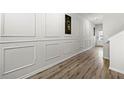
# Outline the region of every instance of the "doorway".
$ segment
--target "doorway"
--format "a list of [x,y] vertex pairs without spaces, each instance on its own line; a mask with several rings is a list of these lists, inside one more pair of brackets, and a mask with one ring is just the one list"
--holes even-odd
[[99,24],[95,25],[96,38],[96,46],[104,47],[103,46],[103,25],[102,24]]

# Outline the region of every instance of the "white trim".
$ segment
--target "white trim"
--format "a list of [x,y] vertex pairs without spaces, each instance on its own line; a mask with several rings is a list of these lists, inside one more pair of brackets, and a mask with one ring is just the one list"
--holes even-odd
[[45,39],[37,39],[25,40],[19,40],[7,41],[0,41],[0,44],[9,43],[14,43],[27,42],[35,42],[42,41],[40,42],[45,41],[52,41],[65,40],[74,40],[76,39],[72,39],[60,38],[56,38],[58,39],[54,38],[50,39],[52,38],[49,39],[49,38]]
[[84,52],[94,47],[95,46],[91,46],[91,47],[84,49],[81,50],[80,53]]
[[105,59],[110,60],[109,57],[102,57]]
[[118,70],[114,68],[110,67],[109,68],[110,70],[118,72],[122,74],[124,74],[124,71]]

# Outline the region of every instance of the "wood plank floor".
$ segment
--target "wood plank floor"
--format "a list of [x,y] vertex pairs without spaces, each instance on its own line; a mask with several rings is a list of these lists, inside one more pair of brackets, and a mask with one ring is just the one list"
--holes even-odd
[[29,78],[30,79],[107,79],[112,78],[110,79],[124,78],[124,75],[114,71],[112,71],[108,69],[109,67],[109,62],[107,60],[103,60],[103,48],[101,47],[96,47],[94,48],[93,48],[85,52],[79,54],[59,64],[50,68],[35,75]]

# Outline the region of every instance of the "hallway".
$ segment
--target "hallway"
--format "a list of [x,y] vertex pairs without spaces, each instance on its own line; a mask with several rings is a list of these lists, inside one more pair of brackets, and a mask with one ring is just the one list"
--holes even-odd
[[58,79],[62,78],[64,79],[69,78],[74,79],[89,78],[103,78],[105,77],[103,73],[104,73],[103,70],[103,62],[102,57],[103,49],[101,47],[98,47],[94,48],[90,50],[83,53],[77,55],[57,65],[49,69],[37,74],[30,78],[35,78],[35,79],[39,78],[56,79],[54,78]]
[[[62,78],[75,79],[89,79],[93,78],[97,79],[102,78],[124,78],[124,75],[119,73],[123,73],[124,69],[123,58],[124,53],[122,51],[123,49],[124,31],[120,36],[118,32],[117,36],[119,38],[111,40],[111,42],[109,38],[115,34],[111,33],[113,30],[109,29],[108,24],[112,26],[113,21],[106,21],[111,18],[114,19],[114,16],[112,14],[92,13],[42,13],[36,14],[38,13],[32,13],[28,14],[24,13],[19,14],[17,13],[11,14],[13,13],[7,14],[1,13],[1,20],[0,22],[3,27],[0,27],[2,29],[0,32],[0,79],[13,79],[20,78],[18,79],[29,78],[50,78],[56,79]],[[109,68],[116,71],[107,70]],[[120,14],[116,15],[117,19]],[[110,37],[105,37],[110,34]],[[111,64],[109,65],[109,59]],[[105,18],[103,21],[103,16]],[[104,26],[102,25],[104,21]],[[110,33],[105,33],[109,31]],[[123,17],[123,15],[120,16]]]

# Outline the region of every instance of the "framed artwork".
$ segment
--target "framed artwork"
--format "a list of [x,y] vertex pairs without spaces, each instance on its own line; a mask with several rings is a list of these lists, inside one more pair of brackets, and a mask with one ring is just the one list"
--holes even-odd
[[71,16],[67,15],[65,15],[65,34],[71,34]]
[[93,29],[93,34],[95,37],[95,26]]

